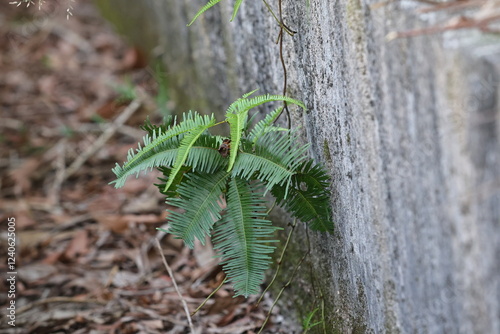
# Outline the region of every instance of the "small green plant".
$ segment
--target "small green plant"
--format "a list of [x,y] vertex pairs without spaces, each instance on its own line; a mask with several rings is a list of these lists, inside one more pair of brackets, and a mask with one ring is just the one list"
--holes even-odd
[[115,91],[118,95],[117,100],[117,102],[128,102],[134,100],[137,96],[136,88],[130,77],[126,77],[123,83],[115,84],[112,85]]
[[304,334],[314,327],[323,323],[323,320],[315,322],[313,322],[313,318],[315,314],[319,309],[320,308],[315,308],[313,311],[309,312],[303,320],[302,322],[302,326],[304,330]]
[[[275,248],[274,232],[278,229],[267,219],[268,211],[264,197],[267,192],[271,193],[279,204],[300,220],[309,224],[313,230],[333,232],[333,224],[330,220],[329,203],[329,178],[321,168],[305,157],[306,145],[300,145],[295,131],[273,125],[283,109],[279,107],[253,126],[252,117],[248,117],[250,110],[267,102],[282,101],[305,108],[302,102],[285,96],[273,95],[249,96],[256,91],[247,94],[230,105],[226,112],[224,121],[217,123],[213,115],[204,116],[192,111],[185,113],[179,123],[170,117],[159,127],[147,121],[142,128],[148,132],[136,150],[130,150],[126,162],[121,166],[117,164],[113,171],[117,179],[112,182],[117,188],[123,186],[128,176],[155,168],[161,171],[164,177],[160,178],[159,189],[167,198],[167,203],[182,210],[170,211],[170,224],[168,232],[183,240],[188,247],[194,247],[195,238],[204,243],[206,236],[211,236],[214,246],[222,260],[223,269],[232,283],[236,294],[246,296],[257,293]],[[224,123],[229,124],[230,138],[210,134],[209,129]]]

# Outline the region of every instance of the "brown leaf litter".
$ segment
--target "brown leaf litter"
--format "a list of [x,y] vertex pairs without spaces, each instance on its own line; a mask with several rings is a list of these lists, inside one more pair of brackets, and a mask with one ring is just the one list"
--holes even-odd
[[[148,114],[154,119],[162,118],[150,105],[157,86],[140,50],[125,44],[98,15],[90,1],[78,0],[73,3],[73,16],[67,21],[64,2],[46,1],[42,8],[9,5],[7,1],[0,3],[0,118],[0,218],[2,229],[0,255],[5,259],[7,250],[3,227],[8,217],[16,217],[17,259],[16,328],[10,327],[2,316],[0,333],[188,333],[189,326],[181,302],[155,245],[156,237],[160,240],[163,254],[171,268],[179,290],[191,313],[225,278],[210,248],[198,244],[193,250],[183,247],[181,241],[156,230],[167,223],[164,199],[152,184],[158,174],[129,180],[123,188],[117,190],[107,184],[114,178],[111,169],[116,161],[123,161],[129,148],[135,146],[143,134],[138,127]],[[254,299],[232,298],[231,286],[223,286],[193,320],[193,327],[197,333],[256,333],[263,321],[270,306],[269,297],[258,310],[253,309]],[[138,99],[133,101],[120,99],[115,87],[127,85],[129,80],[136,88]],[[293,329],[275,318],[264,333],[293,333]],[[5,308],[7,281],[1,280],[0,307]],[[6,262],[1,261],[0,272],[7,272]]]

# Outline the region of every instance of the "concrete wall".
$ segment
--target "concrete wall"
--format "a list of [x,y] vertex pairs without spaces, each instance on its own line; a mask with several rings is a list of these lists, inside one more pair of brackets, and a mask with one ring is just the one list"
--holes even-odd
[[[319,162],[326,164],[332,177],[332,205],[336,230],[334,236],[309,233],[312,256],[311,266],[305,265],[295,287],[311,292],[308,298],[295,292],[286,297],[301,296],[301,317],[324,299],[329,333],[500,333],[500,132],[499,95],[500,37],[488,36],[472,30],[386,41],[387,33],[428,26],[450,18],[450,13],[418,15],[410,2],[396,2],[374,7],[371,0],[282,1],[285,23],[298,33],[294,37],[284,36],[284,57],[288,71],[288,94],[305,102],[309,109],[306,113],[292,109],[293,125],[303,127],[304,140],[311,142],[310,154]],[[113,15],[132,24],[127,34],[136,42],[150,40],[148,47],[166,63],[174,98],[180,106],[208,112],[221,110],[243,93],[259,87],[261,93],[282,93],[283,74],[276,39],[279,29],[261,1],[244,1],[236,21],[229,24],[233,1],[223,1],[188,29],[185,25],[206,0],[103,0],[96,2],[112,4]],[[307,234],[303,228],[295,234],[296,245],[304,245]],[[155,34],[141,37],[142,25]],[[270,5],[277,9],[277,0]]]

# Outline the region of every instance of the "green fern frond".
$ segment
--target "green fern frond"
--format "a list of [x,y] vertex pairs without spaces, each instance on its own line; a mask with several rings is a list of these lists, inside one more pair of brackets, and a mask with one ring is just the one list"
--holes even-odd
[[305,331],[307,331],[320,324],[323,323],[323,320],[315,322],[312,321],[313,318],[315,314],[319,309],[320,308],[315,308],[313,311],[309,312],[303,320],[302,322],[302,326]]
[[272,189],[276,185],[284,185],[287,190],[292,178],[300,164],[305,158],[303,155],[308,145],[301,146],[293,133],[270,133],[265,135],[253,146],[249,143],[245,141],[244,151],[239,153],[233,168],[233,175],[248,179],[255,177],[265,182],[268,190]]
[[163,132],[167,131],[174,123],[175,122],[175,118],[173,116],[169,115],[165,117],[164,117],[163,121],[161,125],[158,125],[152,124],[148,116],[145,121],[143,125],[140,126],[141,129],[145,131],[151,136],[159,129]]
[[167,191],[165,191],[165,185],[168,181],[168,176],[170,175],[171,169],[170,167],[163,166],[156,168],[163,174],[164,178],[160,177],[157,179],[162,183],[153,184],[158,188],[160,192],[168,198],[178,197],[178,193],[177,189],[183,179],[184,175],[190,171],[191,167],[187,166],[183,166],[180,171],[176,176],[171,185]]
[[179,141],[177,137],[171,137],[165,136],[163,141],[158,141],[155,134],[152,138],[147,135],[143,138],[144,148],[139,144],[136,152],[132,149],[129,150],[126,163],[121,167],[118,163],[112,170],[117,179],[109,183],[115,185],[115,188],[119,188],[123,186],[128,176],[135,174],[137,177],[141,171],[147,171],[159,166],[170,165],[173,163],[176,155]]
[[191,26],[197,18],[209,9],[214,6],[222,0],[210,0],[207,4],[202,7],[195,15],[191,21],[187,26]]
[[272,125],[277,118],[281,113],[284,107],[279,107],[270,113],[262,120],[257,123],[253,128],[248,136],[249,140],[254,144],[258,141],[257,140],[265,134],[274,131],[288,131],[288,129],[280,127],[276,127]]
[[212,117],[204,116],[203,119],[203,123],[184,135],[180,143],[174,163],[172,167],[171,174],[165,186],[165,191],[167,191],[169,187],[172,183],[176,175],[180,170],[184,163],[187,159],[190,151],[192,147],[200,136],[209,128],[215,125],[215,119],[212,114]]
[[176,188],[182,179],[184,173],[191,171],[202,173],[212,173],[219,169],[224,168],[227,164],[227,160],[222,157],[218,151],[218,149],[222,141],[222,137],[202,134],[196,142],[189,152],[188,157],[185,164],[177,174],[172,184],[170,185],[169,190],[165,191],[165,186],[168,181],[168,177],[172,170],[171,166],[174,160],[177,155],[177,151],[173,150],[171,153],[171,164],[158,167],[158,170],[162,172],[165,178],[160,178],[158,179],[164,183],[161,184],[155,184],[160,190],[160,192],[168,197],[177,197],[177,192]]
[[253,90],[253,91],[243,94],[243,96],[231,104],[226,112],[226,119],[230,127],[230,135],[231,145],[233,149],[229,151],[229,155],[228,172],[232,169],[239,149],[240,143],[241,138],[245,129],[248,125],[248,113],[249,109],[238,109],[237,107],[240,102],[247,100],[247,98],[258,90],[258,89]]
[[193,248],[195,237],[204,245],[206,235],[209,235],[215,222],[221,218],[219,201],[230,174],[223,170],[214,174],[204,173],[191,173],[186,176],[184,181],[178,187],[179,198],[172,198],[167,200],[167,204],[173,205],[186,211],[182,212],[168,210],[170,213],[170,227],[169,232],[184,240],[188,247]]
[[237,100],[231,103],[226,111],[227,114],[230,110],[234,110],[234,106],[240,101],[246,99],[260,89],[256,89],[254,90],[249,92],[242,95],[242,97],[237,99]]
[[230,132],[231,146],[232,148],[229,153],[229,161],[227,171],[231,171],[237,156],[244,127],[245,127],[248,115],[248,111],[242,111],[244,112],[232,113],[227,114],[227,121],[230,127]]
[[117,164],[112,170],[117,178],[115,181],[109,183],[114,184],[116,189],[123,186],[128,176],[135,174],[137,176],[141,171],[158,167],[172,164],[172,154],[177,154],[176,150],[179,145],[179,137],[185,133],[193,130],[207,124],[207,122],[213,120],[214,117],[202,116],[195,112],[190,112],[183,114],[183,121],[176,125],[171,127],[165,127],[165,131],[161,127],[153,130],[152,135],[148,134],[143,137],[143,147],[140,142],[135,152],[132,148],[128,153],[127,160],[122,166]]
[[264,218],[267,214],[261,184],[251,184],[237,177],[230,179],[227,197],[227,208],[226,213],[221,220],[215,227],[215,235],[213,239],[215,246],[223,260],[221,264],[234,286],[236,296],[241,295],[246,297],[251,294],[258,293],[260,285],[264,278],[265,271],[269,267],[271,260],[270,254],[275,250],[269,243],[278,241],[270,239],[277,228]]
[[303,182],[303,186],[307,187],[307,190],[311,192],[315,192],[316,196],[323,196],[328,197],[329,195],[328,189],[330,181],[329,177],[325,171],[320,165],[314,164],[314,162],[311,158],[307,160],[299,166],[298,171],[295,175],[294,179],[295,184],[298,188]]
[[256,96],[252,98],[243,98],[239,99],[229,106],[226,112],[226,115],[230,113],[239,112],[245,110],[249,110],[265,103],[276,101],[283,101],[287,102],[291,104],[295,104],[299,106],[305,110],[306,108],[304,104],[300,101],[286,96],[280,95],[274,95],[266,94],[264,95]]
[[255,89],[254,90],[249,92],[242,95],[242,99],[245,99],[252,95],[260,89],[257,89],[259,88]]
[[305,105],[299,101],[285,96],[277,95],[269,95],[269,94],[257,96],[252,98],[247,98],[257,90],[244,94],[245,95],[230,105],[226,112],[226,119],[230,126],[231,142],[232,149],[231,149],[229,158],[228,171],[232,169],[237,156],[242,135],[247,125],[248,115],[249,110],[265,103],[276,101],[284,101],[298,105],[305,109]]
[[288,190],[282,185],[276,185],[271,192],[277,200],[278,204],[284,207],[289,211],[297,218],[306,223],[310,223],[313,230],[333,233],[334,227],[330,217],[331,217],[329,198],[330,194],[327,189],[329,185],[329,178],[325,171],[318,166],[313,164],[313,160],[307,160],[297,169],[297,173],[292,176],[292,186]]
[[236,16],[240,6],[243,0],[236,0],[236,2],[233,9],[233,13],[230,21],[232,22],[235,18]]
[[222,141],[221,137],[202,134],[192,147],[188,154],[185,164],[192,167],[193,171],[208,173],[211,173],[227,165],[227,159],[222,157],[218,150]]

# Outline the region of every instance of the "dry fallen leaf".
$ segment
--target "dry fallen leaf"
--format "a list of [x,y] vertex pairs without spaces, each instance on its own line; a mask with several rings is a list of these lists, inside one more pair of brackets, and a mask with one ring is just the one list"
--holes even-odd
[[15,193],[19,196],[28,192],[31,188],[32,183],[31,178],[36,170],[38,169],[42,162],[40,159],[34,158],[29,158],[24,160],[21,165],[10,171],[9,176],[14,180],[15,184]]
[[88,234],[86,230],[81,230],[76,232],[73,238],[66,249],[64,253],[64,258],[71,261],[75,260],[79,257],[88,253],[89,251],[89,241]]

